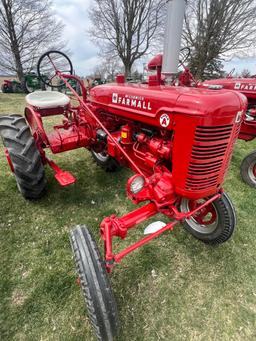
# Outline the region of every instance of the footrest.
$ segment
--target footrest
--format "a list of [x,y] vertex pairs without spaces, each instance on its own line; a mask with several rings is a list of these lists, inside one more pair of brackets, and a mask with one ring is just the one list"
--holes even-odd
[[64,187],[64,186],[68,186],[75,183],[76,182],[76,178],[70,173],[66,171],[57,171],[59,172],[55,173],[55,178],[59,183],[60,185]]

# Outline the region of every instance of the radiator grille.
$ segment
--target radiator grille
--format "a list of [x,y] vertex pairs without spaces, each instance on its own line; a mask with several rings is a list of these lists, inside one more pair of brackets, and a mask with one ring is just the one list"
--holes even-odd
[[186,190],[201,190],[213,186],[218,186],[219,178],[220,174],[229,162],[227,162],[232,152],[229,147],[231,137],[233,129],[233,125],[225,125],[212,127],[202,126],[198,126],[195,133],[195,138],[188,170],[188,176],[186,182]]

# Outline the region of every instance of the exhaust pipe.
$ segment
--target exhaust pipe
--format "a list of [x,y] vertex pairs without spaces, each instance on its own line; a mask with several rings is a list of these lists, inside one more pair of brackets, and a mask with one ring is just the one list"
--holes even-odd
[[181,41],[183,24],[185,11],[186,0],[169,0],[167,4],[167,9],[168,13],[165,34],[164,49],[163,60],[162,73],[168,75],[177,73],[178,69],[179,56],[181,45]]

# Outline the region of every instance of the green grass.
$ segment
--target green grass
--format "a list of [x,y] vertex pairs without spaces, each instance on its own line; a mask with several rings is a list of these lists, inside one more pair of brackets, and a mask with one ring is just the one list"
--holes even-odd
[[[69,242],[69,231],[77,224],[87,224],[99,243],[99,224],[105,216],[113,213],[119,216],[135,208],[125,195],[125,184],[130,172],[125,170],[112,174],[106,174],[93,163],[88,152],[82,149],[53,157],[61,167],[72,172],[78,179],[76,184],[67,188],[62,188],[57,184],[51,171],[47,168],[48,194],[39,202],[27,202],[18,193],[14,179],[9,171],[1,146],[0,155],[0,296],[0,340],[6,341],[19,340],[94,340],[94,336],[85,313],[84,303],[79,288],[75,282],[75,274]],[[240,140],[236,146],[231,167],[226,180],[225,188],[230,195],[237,210],[238,220],[237,230],[232,240],[222,246],[213,248],[205,245],[186,233],[181,226],[177,226],[173,233],[168,233],[128,256],[114,270],[111,280],[118,306],[122,328],[119,341],[148,340],[256,340],[256,265],[255,244],[256,240],[255,217],[255,191],[241,181],[239,173],[239,165],[244,156],[256,148],[256,142],[246,143]],[[23,95],[12,95],[0,94],[0,113],[23,112],[24,99]],[[118,250],[143,236],[143,227],[131,231],[126,241],[116,240],[115,245]]]

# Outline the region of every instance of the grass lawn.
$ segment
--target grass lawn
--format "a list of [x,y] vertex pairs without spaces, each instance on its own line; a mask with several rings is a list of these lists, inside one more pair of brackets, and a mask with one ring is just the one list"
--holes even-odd
[[[63,189],[57,184],[51,171],[47,167],[48,194],[38,202],[26,202],[17,191],[14,178],[9,171],[1,144],[0,155],[0,298],[0,341],[24,340],[28,341],[43,340],[94,340],[94,336],[85,312],[84,304],[79,288],[75,282],[76,277],[69,242],[69,232],[76,224],[87,224],[95,238],[99,242],[99,224],[106,215],[114,214],[121,215],[132,210],[135,206],[125,197],[125,185],[130,172],[125,170],[110,174],[105,173],[93,163],[89,153],[82,149],[53,157],[61,167],[72,172],[77,178],[77,184]],[[255,191],[242,182],[239,173],[240,162],[248,153],[256,148],[256,142],[246,143],[240,140],[236,146],[230,170],[226,179],[225,189],[230,195],[237,210],[238,222],[233,239],[219,247],[209,247],[198,241],[183,230],[181,226],[177,226],[173,233],[167,233],[129,256],[116,268],[111,276],[111,280],[118,305],[122,327],[119,341],[192,340],[256,340],[256,222]],[[0,113],[23,113],[24,96],[0,94]],[[126,246],[143,236],[143,227],[132,230],[125,241],[116,240],[115,245],[117,249]]]

